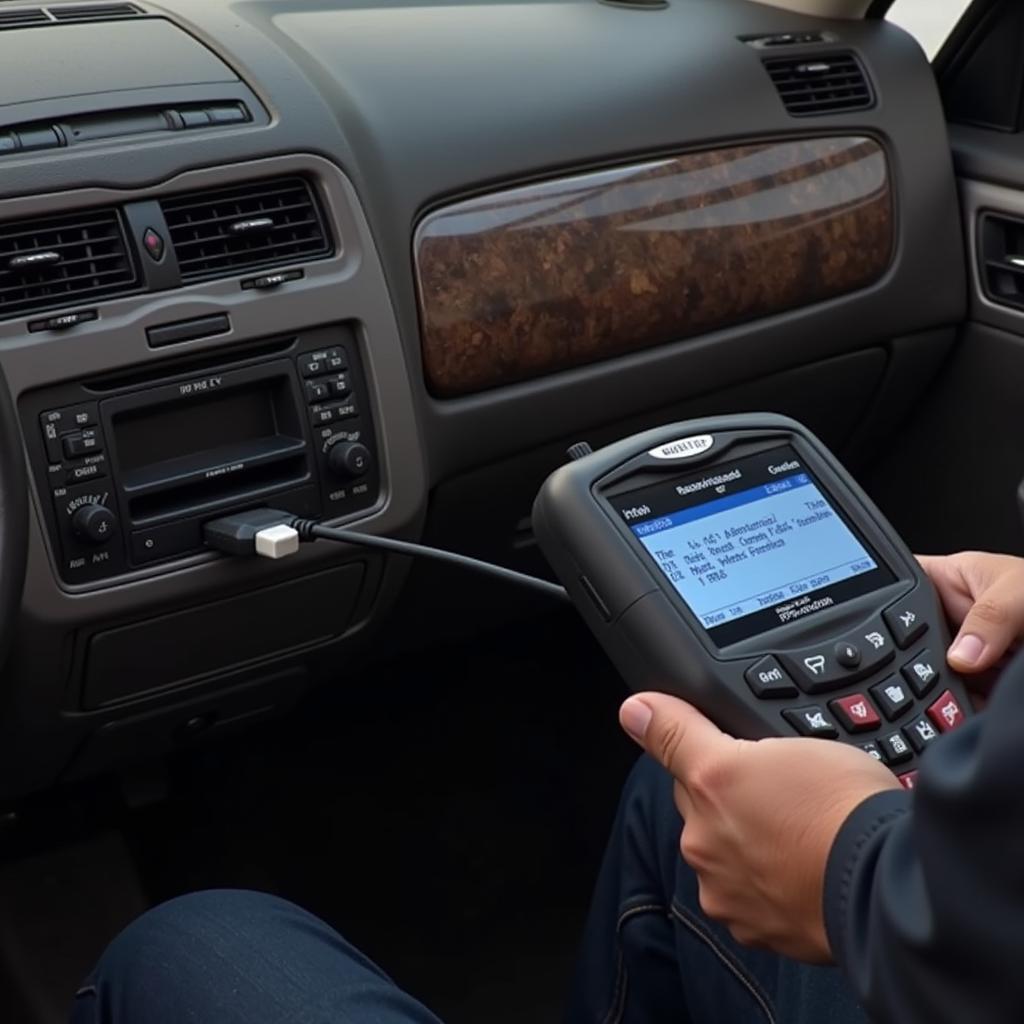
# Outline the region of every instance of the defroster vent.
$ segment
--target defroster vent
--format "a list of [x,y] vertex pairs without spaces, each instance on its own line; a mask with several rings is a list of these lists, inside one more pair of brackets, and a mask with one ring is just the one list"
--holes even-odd
[[267,180],[219,189],[195,192],[165,200],[161,203],[183,280],[187,281],[231,275],[239,271],[266,267],[331,255],[332,247],[318,204],[309,183],[304,178],[292,177]]
[[98,209],[53,216],[0,223],[0,317],[72,304],[134,290],[138,283],[137,270],[128,252],[120,216],[115,209]]
[[866,74],[858,59],[850,52],[809,57],[790,57],[765,59],[764,64],[788,112],[793,116],[811,116],[865,109],[873,105],[874,97]]

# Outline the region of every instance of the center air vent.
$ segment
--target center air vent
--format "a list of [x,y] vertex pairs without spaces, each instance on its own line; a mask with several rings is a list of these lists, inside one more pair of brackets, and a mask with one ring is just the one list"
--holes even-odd
[[231,275],[243,269],[251,269],[330,255],[332,248],[320,210],[308,182],[301,178],[281,178],[220,189],[192,193],[161,202],[183,281]]
[[127,251],[125,236],[118,213],[112,209],[101,209],[0,224],[0,317],[61,306],[133,290],[137,284],[137,271]]
[[810,57],[774,58],[765,60],[764,64],[788,112],[793,116],[809,116],[871,108],[874,101],[871,88],[865,72],[857,58],[851,52]]

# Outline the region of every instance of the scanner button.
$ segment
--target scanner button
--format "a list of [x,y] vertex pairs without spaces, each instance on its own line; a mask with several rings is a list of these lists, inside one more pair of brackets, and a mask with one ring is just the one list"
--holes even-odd
[[839,734],[834,722],[821,707],[816,705],[786,710],[782,714],[798,732],[804,736],[823,738],[837,738]]
[[877,743],[873,741],[859,744],[860,748],[877,761],[884,762],[884,756]]
[[860,650],[855,644],[845,641],[836,644],[834,650],[836,661],[845,668],[850,669],[855,669],[860,665],[862,658]]
[[752,691],[757,697],[766,699],[795,697],[799,692],[793,681],[774,657],[768,656],[757,662],[745,672],[745,678]]
[[881,719],[877,712],[865,695],[858,693],[834,700],[830,702],[830,708],[840,722],[848,732],[855,733],[877,729],[881,724]]
[[898,731],[881,738],[879,745],[883,755],[883,760],[889,765],[902,763],[912,758],[912,749],[903,734]]
[[863,626],[856,632],[845,638],[844,643],[848,643],[858,648],[862,654],[861,666],[863,673],[868,674],[895,657],[895,648],[892,640],[880,619],[876,619]]
[[334,407],[327,405],[318,405],[311,406],[311,419],[314,426],[321,426],[335,422],[336,417]]
[[921,753],[939,737],[939,731],[927,717],[922,716],[905,727],[903,731],[917,753]]
[[924,697],[936,683],[940,676],[939,661],[932,656],[930,651],[926,650],[910,663],[904,666],[901,671],[904,677],[918,697]]
[[904,650],[917,640],[928,629],[927,614],[919,597],[915,594],[909,596],[885,611],[883,616],[899,647]]
[[927,716],[941,732],[948,732],[964,724],[966,718],[963,709],[950,690],[946,690],[927,710]]
[[896,676],[892,675],[869,689],[871,695],[881,708],[887,719],[891,721],[897,718],[912,706],[913,698],[906,684]]
[[781,660],[805,692],[815,694],[837,689],[847,685],[851,680],[850,672],[837,662],[834,649],[830,647],[825,649],[806,651],[790,655],[780,655]]

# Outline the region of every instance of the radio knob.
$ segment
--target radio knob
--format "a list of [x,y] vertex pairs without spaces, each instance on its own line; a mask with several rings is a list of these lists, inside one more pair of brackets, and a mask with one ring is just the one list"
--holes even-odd
[[371,466],[372,456],[367,447],[359,443],[340,443],[332,446],[328,455],[328,467],[333,476],[343,480],[349,480],[362,476],[367,473]]
[[71,519],[71,528],[76,537],[90,544],[104,544],[110,541],[116,534],[118,524],[117,519],[113,512],[104,505],[95,503],[82,506],[74,513]]

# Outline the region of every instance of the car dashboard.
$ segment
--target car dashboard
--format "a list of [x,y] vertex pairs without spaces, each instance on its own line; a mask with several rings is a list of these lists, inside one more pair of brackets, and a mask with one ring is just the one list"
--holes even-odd
[[12,56],[0,70],[0,360],[16,409],[27,468],[29,519],[26,577],[16,641],[0,681],[0,797],[15,798],[281,714],[317,684],[356,685],[349,668],[395,642],[410,565],[357,547],[310,545],[282,562],[226,558],[204,547],[202,524],[233,511],[269,506],[361,531],[466,548],[538,570],[525,522],[536,486],[577,433],[605,441],[678,412],[768,406],[803,418],[837,446],[851,439],[876,394],[911,403],[926,384],[901,368],[904,354],[942,359],[966,302],[956,191],[942,111],[927,61],[906,34],[881,22],[827,22],[740,0],[365,3],[336,0],[186,0],[94,4],[66,1],[0,7],[0,42]]

